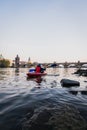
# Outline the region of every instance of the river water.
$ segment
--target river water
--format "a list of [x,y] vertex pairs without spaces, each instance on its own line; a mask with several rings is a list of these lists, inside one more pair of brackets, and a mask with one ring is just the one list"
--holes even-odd
[[[27,80],[26,73],[28,72],[28,68],[20,68],[18,73],[15,70],[15,68],[2,68],[4,69],[0,69],[0,130],[18,130],[18,129],[22,130],[22,129],[19,124],[20,124],[20,122],[24,120],[29,111],[42,107],[49,105],[56,105],[60,106],[64,104],[75,106],[80,112],[83,118],[87,121],[87,93],[84,93],[84,91],[87,91],[87,77],[84,77],[73,74],[77,69],[75,68],[47,68],[46,73],[47,71],[48,75],[43,77],[41,81],[40,82],[35,79],[33,79]],[[80,86],[79,87],[75,87],[67,88],[61,86],[60,81],[64,78],[65,78],[78,81],[80,82]]]

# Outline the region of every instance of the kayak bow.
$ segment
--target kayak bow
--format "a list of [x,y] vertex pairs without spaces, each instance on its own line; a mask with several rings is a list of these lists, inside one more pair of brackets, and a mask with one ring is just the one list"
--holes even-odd
[[28,78],[35,78],[47,75],[47,73],[38,73],[34,72],[32,73],[28,72],[27,75]]

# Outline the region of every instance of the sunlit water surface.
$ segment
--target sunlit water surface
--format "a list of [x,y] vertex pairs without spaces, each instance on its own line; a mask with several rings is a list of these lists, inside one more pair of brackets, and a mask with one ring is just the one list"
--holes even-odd
[[[58,105],[60,106],[64,104],[74,105],[81,113],[83,117],[87,120],[87,93],[81,93],[83,90],[87,91],[87,78],[85,77],[80,76],[72,74],[78,69],[74,68],[65,68],[67,69],[61,68],[49,68],[45,71],[49,74],[48,75],[43,77],[41,82],[39,82],[35,79],[33,79],[27,80],[26,73],[28,72],[28,68],[21,68],[20,67],[19,72],[15,72],[15,69],[13,68],[6,68],[4,69],[0,69],[0,130],[16,130],[17,128],[17,126],[20,122],[25,116],[31,108],[34,109],[38,108],[42,106],[51,105]],[[78,81],[80,82],[80,86],[78,87],[66,88],[61,86],[60,81],[64,78],[65,78]],[[73,91],[77,91],[77,93],[73,93]]]

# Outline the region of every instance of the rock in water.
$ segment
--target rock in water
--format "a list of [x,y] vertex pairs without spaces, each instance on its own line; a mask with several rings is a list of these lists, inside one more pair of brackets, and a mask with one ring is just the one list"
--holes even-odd
[[87,130],[87,123],[80,114],[78,110],[74,107],[73,106],[69,106],[65,105],[66,106],[61,106],[60,108],[56,106],[51,108],[52,107],[47,107],[42,109],[42,107],[40,110],[40,108],[36,111],[34,113],[32,117],[28,119],[24,122],[23,122],[22,126],[22,130]]
[[62,79],[60,82],[63,87],[71,87],[76,86],[80,86],[80,82],[68,79]]

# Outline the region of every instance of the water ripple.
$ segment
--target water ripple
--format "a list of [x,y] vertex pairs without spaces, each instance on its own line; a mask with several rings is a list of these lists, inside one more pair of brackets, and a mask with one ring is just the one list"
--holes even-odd
[[[43,107],[48,105],[51,106],[55,105],[59,106],[63,106],[64,104],[68,105],[72,105],[76,107],[86,119],[87,117],[87,92],[86,94],[87,89],[87,87],[86,89],[87,83],[83,81],[87,81],[86,77],[79,77],[70,73],[74,71],[75,70],[69,70],[65,71],[64,69],[58,69],[54,72],[60,75],[58,76],[49,76],[43,77],[42,81],[38,83],[37,80],[33,79],[34,80],[27,80],[26,78],[26,74],[28,70],[29,69],[20,69],[19,73],[15,73],[15,69],[10,68],[8,69],[0,69],[0,128],[3,128],[0,130],[12,130],[12,129],[18,122],[20,120],[27,114],[30,109],[34,110],[42,106]],[[64,77],[73,79],[79,81],[81,85],[77,88],[74,87],[70,88],[62,88],[60,81]],[[53,70],[47,70],[48,73],[54,74]],[[5,123],[5,127],[4,125]]]

